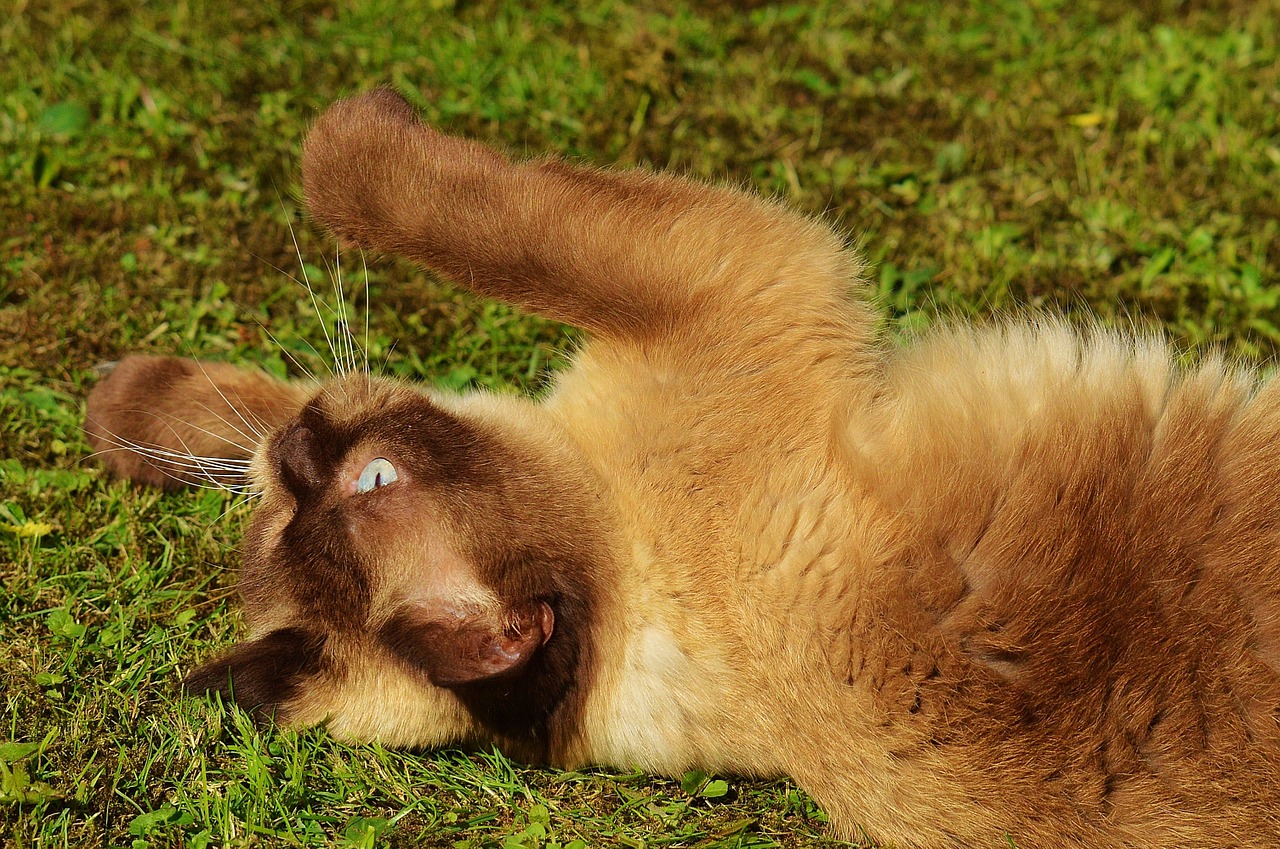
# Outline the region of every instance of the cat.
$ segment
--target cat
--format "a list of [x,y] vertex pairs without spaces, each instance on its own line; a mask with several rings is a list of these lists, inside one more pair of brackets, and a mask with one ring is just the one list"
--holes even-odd
[[304,142],[302,184],[310,213],[345,245],[405,256],[475,292],[587,330],[590,338],[544,398],[432,392],[354,370],[319,385],[293,384],[229,366],[136,355],[126,359],[89,395],[86,432],[115,474],[163,486],[242,474],[260,496],[244,541],[240,585],[249,638],[197,669],[185,683],[291,725],[325,724],[336,737],[410,747],[490,743],[527,762],[792,777],[827,811],[834,833],[902,846],[1137,847],[1275,846],[1280,827],[1280,387],[1211,357],[1192,369],[1176,368],[1166,343],[1046,320],[934,331],[907,347],[892,345],[859,288],[860,265],[832,229],[744,192],[642,171],[607,171],[546,159],[523,162],[426,126],[402,97],[384,89],[333,104]]

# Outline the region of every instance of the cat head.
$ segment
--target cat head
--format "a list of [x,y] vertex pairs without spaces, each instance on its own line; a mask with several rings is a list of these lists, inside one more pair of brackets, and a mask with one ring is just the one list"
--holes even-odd
[[[285,385],[236,410],[245,383],[268,379],[235,370],[217,372],[168,359],[133,358],[97,387],[89,403],[90,438],[102,442],[104,433],[148,445],[173,443],[143,410],[164,410],[172,418],[225,403],[236,415],[217,417],[236,445],[249,438],[233,422],[271,422],[245,459],[248,481],[259,495],[244,541],[240,587],[250,638],[192,672],[184,684],[191,692],[216,692],[261,716],[298,724],[326,722],[340,736],[399,745],[430,746],[477,739],[493,740],[528,760],[545,758],[555,736],[570,727],[591,673],[591,634],[607,553],[588,506],[588,484],[574,474],[566,449],[518,399],[434,397],[408,385],[358,374],[340,377],[307,394]],[[125,450],[105,455],[114,469],[139,478],[130,463],[162,473],[165,456]],[[151,432],[138,436],[138,422],[151,422]]]

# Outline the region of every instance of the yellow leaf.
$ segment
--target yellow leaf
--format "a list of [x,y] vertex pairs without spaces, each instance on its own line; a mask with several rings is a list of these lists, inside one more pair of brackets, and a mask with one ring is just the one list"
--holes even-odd
[[1072,125],[1080,127],[1092,127],[1101,124],[1104,119],[1103,114],[1096,112],[1087,112],[1069,116],[1068,120]]
[[39,537],[51,533],[54,529],[54,525],[44,522],[38,522],[27,520],[20,525],[8,524],[0,524],[0,528],[21,537]]

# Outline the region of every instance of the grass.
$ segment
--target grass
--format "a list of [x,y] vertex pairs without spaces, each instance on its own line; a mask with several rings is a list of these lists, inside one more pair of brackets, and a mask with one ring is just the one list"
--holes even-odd
[[[1246,362],[1268,364],[1280,343],[1280,10],[1275,2],[1019,2],[981,3],[867,2],[579,4],[369,0],[238,4],[177,0],[161,4],[16,0],[0,23],[0,168],[7,176],[0,211],[0,690],[0,834],[7,846],[802,846],[828,845],[816,807],[790,783],[695,775],[673,782],[630,773],[533,771],[492,752],[403,753],[337,744],[323,733],[254,729],[239,712],[176,697],[179,676],[236,634],[235,551],[246,512],[214,491],[168,496],[108,481],[86,460],[79,406],[99,363],[131,351],[172,352],[257,364],[282,374],[323,346],[322,320],[289,276],[299,273],[289,228],[318,276],[333,248],[295,208],[298,144],[310,118],[335,97],[390,81],[440,124],[524,152],[554,151],[600,163],[645,164],[751,185],[828,219],[853,235],[870,261],[870,287],[896,331],[910,332],[937,319],[1044,308],[1167,333],[1186,351],[1217,347]],[[571,341],[563,329],[475,300],[393,261],[370,266],[371,355],[391,373],[441,385],[537,390]]]

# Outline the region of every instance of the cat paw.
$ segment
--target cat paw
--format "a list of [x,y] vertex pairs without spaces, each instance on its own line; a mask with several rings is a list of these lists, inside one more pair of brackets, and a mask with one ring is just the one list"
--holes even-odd
[[450,195],[469,190],[507,162],[503,156],[485,145],[444,134],[423,122],[410,103],[391,89],[382,88],[332,104],[313,125],[303,145],[302,180],[308,212],[346,246],[391,251],[403,250],[406,235],[429,226],[434,216],[446,212]]

